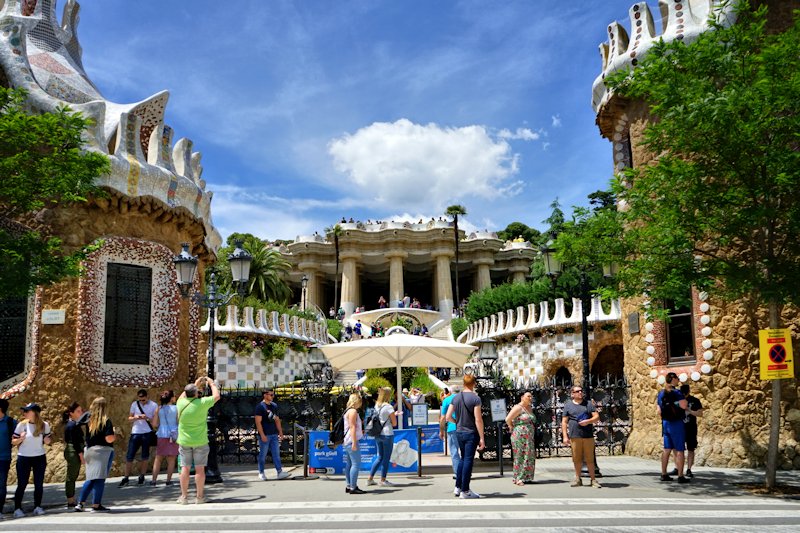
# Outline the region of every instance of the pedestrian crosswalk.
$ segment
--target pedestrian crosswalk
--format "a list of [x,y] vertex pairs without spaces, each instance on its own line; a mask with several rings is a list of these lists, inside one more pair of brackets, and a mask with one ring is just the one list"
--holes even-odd
[[608,498],[580,499],[484,498],[477,500],[444,499],[436,500],[376,500],[305,502],[273,502],[257,496],[251,501],[220,501],[188,506],[171,503],[144,503],[140,505],[115,506],[111,513],[77,513],[53,511],[44,516],[0,521],[0,531],[57,531],[61,532],[122,531],[294,531],[437,531],[457,527],[460,533],[526,531],[534,530],[549,531],[640,531],[668,526],[671,532],[698,531],[763,531],[767,526],[771,532],[796,531],[800,530],[800,502],[746,498],[720,498],[668,499],[654,498],[620,499]]

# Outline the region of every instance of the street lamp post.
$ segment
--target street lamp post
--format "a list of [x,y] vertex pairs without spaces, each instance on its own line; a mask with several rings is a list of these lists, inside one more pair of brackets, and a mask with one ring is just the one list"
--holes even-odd
[[484,339],[479,341],[478,358],[481,364],[481,374],[486,368],[489,376],[478,376],[482,378],[490,379],[494,373],[494,366],[498,361],[498,355],[495,341],[490,339]]
[[307,289],[309,279],[305,273],[301,278],[302,298],[302,310],[306,312],[307,303],[306,305]]
[[[197,257],[190,254],[188,243],[183,243],[181,253],[173,259],[178,275],[178,283],[181,295],[185,299],[191,298],[193,302],[209,311],[209,330],[208,341],[207,374],[211,380],[215,380],[215,333],[216,311],[230,302],[237,294],[243,296],[246,290],[252,256],[242,248],[242,241],[236,241],[234,250],[228,257],[233,283],[236,291],[232,293],[219,293],[216,278],[216,272],[211,269],[207,285],[207,293],[203,294],[199,292],[191,293],[192,286],[198,263]],[[216,423],[215,408],[208,411],[207,423],[209,438],[209,451],[208,464],[206,470],[206,483],[212,484],[222,482],[217,461],[216,438]]]

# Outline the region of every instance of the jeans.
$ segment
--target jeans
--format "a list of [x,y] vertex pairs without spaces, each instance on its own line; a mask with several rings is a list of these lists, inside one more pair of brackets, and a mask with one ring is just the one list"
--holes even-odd
[[352,450],[350,445],[344,445],[345,458],[345,467],[344,471],[348,488],[356,488],[361,458],[360,449]]
[[82,488],[79,500],[81,502],[86,502],[90,493],[94,491],[93,500],[93,505],[101,505],[106,479],[94,479],[92,480],[86,480]]
[[280,458],[280,444],[278,434],[274,434],[272,435],[266,435],[267,441],[264,443],[259,435],[258,440],[259,445],[258,466],[259,473],[264,473],[267,452],[271,454],[274,465],[279,474],[282,470],[282,464]]
[[128,462],[133,462],[137,452],[141,447],[141,460],[146,462],[149,458],[150,447],[149,444],[149,433],[144,433],[140,434],[131,434],[127,449],[126,460]]
[[456,437],[456,433],[457,432],[453,431],[448,433],[447,432],[448,446],[451,456],[452,466],[453,470],[453,474],[457,476],[461,457],[459,449],[458,441]]
[[46,465],[46,454],[40,456],[32,457],[18,456],[17,459],[16,471],[18,480],[14,500],[15,509],[21,509],[22,505],[22,500],[28,481],[31,471],[33,471],[34,489],[34,507],[41,507],[43,495],[43,487]]
[[0,460],[0,512],[5,504],[7,493],[7,485],[8,473],[10,469],[11,461],[10,459],[8,460]]
[[381,468],[381,478],[382,480],[386,478],[388,472],[393,445],[394,436],[378,435],[375,439],[377,451],[377,456],[373,462],[370,472],[370,478],[374,477],[379,467]]
[[470,482],[473,468],[474,458],[480,439],[478,433],[468,432],[455,432],[461,459],[457,468],[456,479],[456,487],[463,492],[470,491]]
[[76,490],[76,481],[79,475],[81,464],[79,455],[72,444],[67,444],[64,451],[64,455],[67,465],[65,484],[65,494],[68,499],[70,499],[74,497]]

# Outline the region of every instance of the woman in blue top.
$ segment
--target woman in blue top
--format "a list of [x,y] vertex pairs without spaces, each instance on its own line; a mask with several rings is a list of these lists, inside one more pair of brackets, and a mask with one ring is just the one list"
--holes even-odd
[[156,432],[157,438],[156,456],[154,460],[152,478],[149,485],[154,486],[157,484],[157,478],[160,472],[162,458],[166,458],[167,462],[167,474],[166,485],[169,486],[173,484],[172,477],[175,470],[177,456],[179,450],[177,442],[178,431],[177,408],[175,404],[177,399],[172,390],[167,390],[162,392],[160,398],[159,421],[159,425]]
[[384,387],[379,389],[378,398],[375,407],[382,427],[381,434],[375,437],[377,451],[377,455],[372,465],[367,483],[367,485],[375,485],[374,477],[379,467],[381,468],[381,486],[393,486],[393,484],[386,479],[387,475],[394,442],[394,434],[392,426],[396,424],[396,413],[390,402],[392,398],[393,392],[390,387]]

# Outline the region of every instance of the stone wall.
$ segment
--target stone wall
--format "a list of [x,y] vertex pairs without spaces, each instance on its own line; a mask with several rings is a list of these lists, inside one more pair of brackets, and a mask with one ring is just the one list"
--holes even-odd
[[[111,420],[121,429],[122,435],[115,444],[114,475],[121,472],[131,424],[127,420],[130,405],[142,383],[124,383],[120,386],[111,386],[100,382],[78,370],[76,351],[78,335],[79,279],[69,279],[40,291],[42,309],[65,309],[66,319],[64,325],[39,325],[39,335],[33,340],[38,343],[39,363],[32,371],[35,375],[27,389],[11,398],[10,415],[20,419],[20,406],[34,400],[43,407],[42,417],[53,426],[54,444],[49,447],[46,482],[63,481],[65,472],[63,453],[63,426],[60,413],[74,400],[87,407],[96,396],[103,396],[108,399]],[[91,200],[86,204],[52,207],[39,214],[38,222],[57,229],[69,249],[80,247],[99,239],[118,235],[158,243],[178,253],[181,242],[191,242],[196,254],[199,249],[201,264],[210,259],[203,245],[205,236],[203,225],[191,216],[170,210],[158,202],[140,198],[129,201],[120,195],[112,193],[105,198]],[[189,345],[198,346],[196,337],[190,342],[190,312],[190,305],[180,300],[179,305],[177,365],[173,374],[148,387],[150,398],[156,401],[161,390],[168,389],[179,391],[196,374],[204,374],[204,359],[190,353]],[[16,483],[15,471],[12,465],[9,483]],[[177,299],[177,291],[163,297]]]

